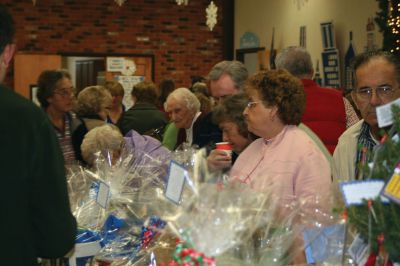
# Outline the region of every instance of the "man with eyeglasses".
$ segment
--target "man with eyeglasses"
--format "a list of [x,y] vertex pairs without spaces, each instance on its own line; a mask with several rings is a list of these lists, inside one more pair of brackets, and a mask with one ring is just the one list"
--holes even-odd
[[362,116],[362,120],[344,132],[340,138],[336,149],[334,153],[334,164],[333,175],[336,180],[348,180],[363,179],[362,172],[358,170],[360,163],[371,161],[372,148],[377,144],[382,136],[380,134],[381,129],[378,126],[376,111],[377,107],[388,103],[395,100],[400,97],[400,92],[399,88],[400,80],[400,62],[394,55],[388,52],[380,51],[370,51],[357,56],[353,62],[353,67],[355,75],[355,86],[351,93],[353,99]]
[[8,67],[12,59],[15,49],[13,42],[14,28],[14,22],[4,5],[0,4],[0,107],[1,111],[0,122],[1,126],[0,133],[0,162],[2,189],[0,196],[1,205],[0,212],[2,216],[0,230],[3,241],[0,249],[1,265],[11,265],[15,266],[38,265],[37,257],[52,258],[61,257],[74,247],[76,232],[76,222],[70,210],[63,158],[55,133],[46,114],[31,102],[2,85]]

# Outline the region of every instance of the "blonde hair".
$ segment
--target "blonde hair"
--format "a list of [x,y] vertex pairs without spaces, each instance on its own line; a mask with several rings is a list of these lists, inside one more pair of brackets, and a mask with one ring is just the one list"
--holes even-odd
[[81,116],[93,115],[97,114],[103,110],[111,105],[112,101],[112,97],[109,91],[102,86],[89,86],[84,89],[78,94],[77,103],[77,108],[76,113]]

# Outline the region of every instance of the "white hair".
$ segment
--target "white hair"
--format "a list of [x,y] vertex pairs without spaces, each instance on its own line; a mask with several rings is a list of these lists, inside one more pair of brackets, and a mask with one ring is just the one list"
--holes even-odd
[[178,88],[171,92],[167,98],[165,105],[165,109],[167,110],[168,103],[170,99],[174,99],[182,103],[186,106],[188,110],[193,111],[191,112],[196,113],[200,111],[200,102],[193,92],[186,88]]
[[81,145],[81,150],[83,159],[90,165],[94,165],[93,164],[96,158],[95,154],[100,151],[100,152],[111,151],[119,151],[123,145],[125,140],[119,129],[115,126],[110,124],[106,124],[101,126],[94,128],[88,132],[85,136]]

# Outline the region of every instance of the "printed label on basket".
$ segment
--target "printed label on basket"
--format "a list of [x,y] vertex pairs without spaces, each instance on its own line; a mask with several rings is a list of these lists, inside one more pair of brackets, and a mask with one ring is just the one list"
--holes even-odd
[[99,189],[97,195],[96,201],[101,207],[106,208],[108,204],[110,196],[110,189],[109,185],[104,182],[100,181],[99,185]]
[[396,100],[391,102],[384,105],[382,105],[376,108],[376,111],[378,122],[379,127],[384,127],[393,124],[393,116],[392,111],[391,109],[392,105],[396,105],[400,106],[400,98]]
[[175,161],[171,161],[170,163],[168,177],[168,181],[165,193],[165,196],[170,200],[176,204],[180,204],[180,202],[185,182],[185,179],[187,175],[188,174],[186,169]]
[[354,259],[358,266],[359,265],[365,265],[366,261],[367,261],[369,254],[368,252],[369,248],[368,246],[360,236],[361,235],[357,234],[349,248],[349,252],[350,256]]
[[[363,204],[363,199],[374,199],[379,196],[380,196],[382,189],[384,185],[384,180],[369,180],[367,181],[356,181],[346,182],[340,183],[340,188],[344,198],[346,206],[348,207],[352,205],[359,205]],[[381,200],[386,203],[389,202],[387,198],[381,196]]]
[[398,204],[400,204],[400,169],[398,168],[396,168],[394,173],[386,185],[382,193],[384,195]]

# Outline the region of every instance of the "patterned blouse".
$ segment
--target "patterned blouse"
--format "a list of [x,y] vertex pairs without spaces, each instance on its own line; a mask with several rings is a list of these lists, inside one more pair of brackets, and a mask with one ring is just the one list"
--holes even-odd
[[64,122],[65,128],[63,133],[60,129],[55,126],[54,127],[63,154],[65,163],[67,165],[71,164],[76,161],[75,160],[75,154],[72,143],[71,132],[70,128],[71,122],[67,114],[64,117]]

